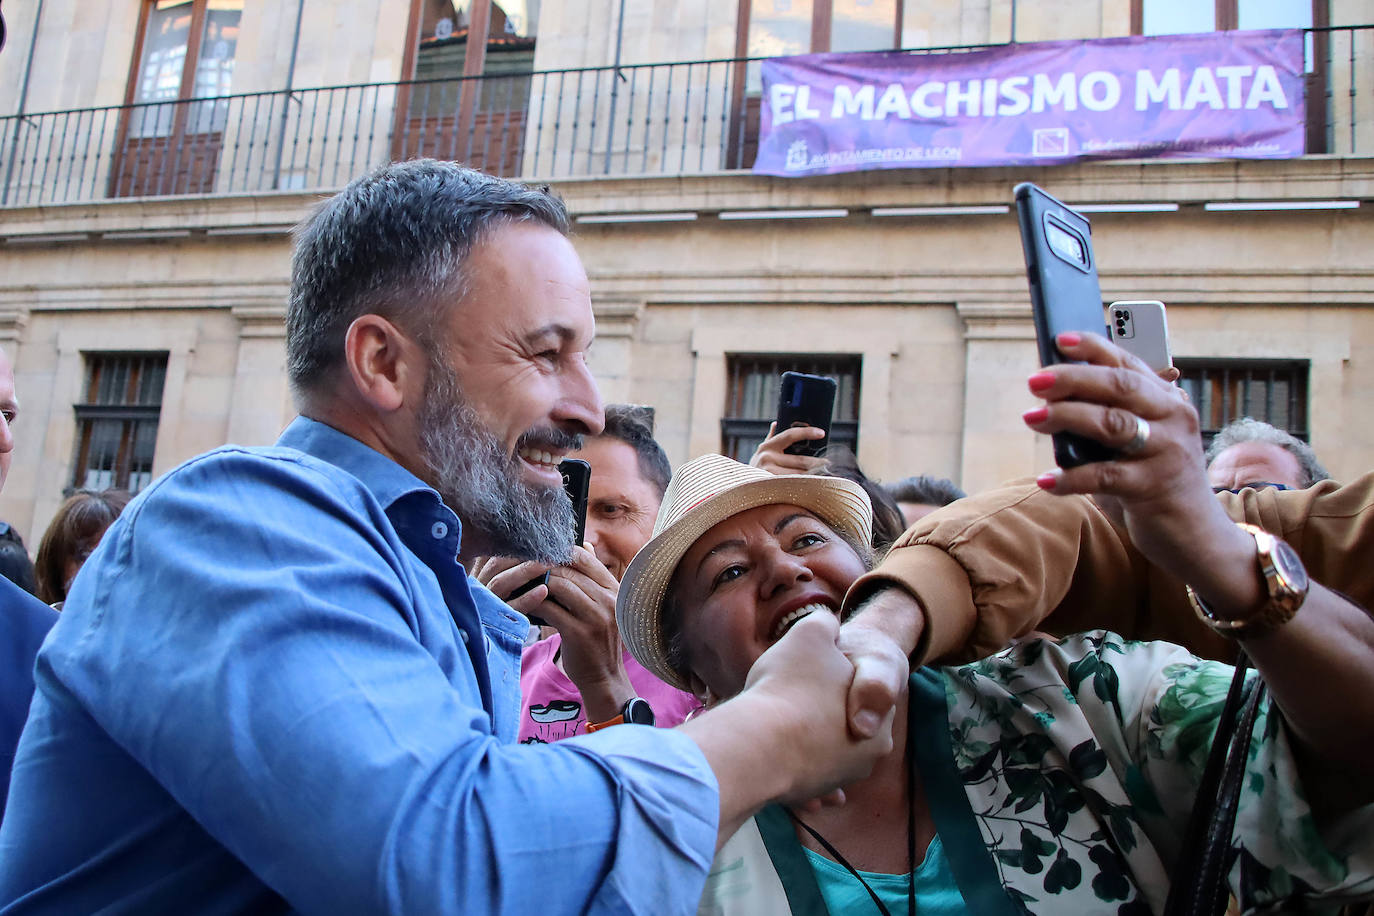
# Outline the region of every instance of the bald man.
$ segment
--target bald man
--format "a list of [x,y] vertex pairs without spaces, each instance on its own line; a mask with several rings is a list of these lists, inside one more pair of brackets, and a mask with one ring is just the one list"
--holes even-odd
[[[39,646],[56,619],[56,613],[37,599],[6,579],[0,577],[0,814],[3,814],[16,746],[27,715],[34,690],[33,670],[35,656]],[[7,356],[0,350],[0,489],[4,484],[10,467],[14,442],[11,429],[19,410],[12,367]]]

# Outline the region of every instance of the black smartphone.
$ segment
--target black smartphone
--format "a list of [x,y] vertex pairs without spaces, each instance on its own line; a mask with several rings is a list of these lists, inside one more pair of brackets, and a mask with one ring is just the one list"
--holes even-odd
[[[1108,336],[1088,219],[1030,182],[1016,185],[1014,193],[1029,284],[1041,366],[1069,362],[1058,351],[1054,341],[1058,334],[1070,331]],[[1056,464],[1065,469],[1092,462],[1113,460],[1117,451],[1095,440],[1069,433],[1057,433],[1052,436]]]
[[[589,463],[580,459],[566,459],[559,463],[559,469],[562,475],[564,491],[571,501],[573,508],[575,544],[579,546],[585,541],[585,527],[591,469]],[[548,584],[550,574],[546,572],[522,585],[508,596],[508,601],[527,593],[537,586]],[[534,625],[545,626],[547,622],[535,615],[530,615],[529,619]]]
[[803,441],[787,447],[786,453],[816,456],[821,455],[829,443],[829,434],[838,384],[834,378],[789,371],[782,374],[777,414],[776,432],[796,426],[811,426],[824,430],[826,435],[824,439]]

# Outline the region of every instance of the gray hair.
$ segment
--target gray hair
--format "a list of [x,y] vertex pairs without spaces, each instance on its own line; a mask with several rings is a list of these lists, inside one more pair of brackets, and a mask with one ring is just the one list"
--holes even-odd
[[1319,481],[1329,479],[1331,475],[1320,462],[1311,446],[1285,431],[1279,429],[1268,423],[1249,417],[1245,417],[1228,424],[1219,431],[1206,449],[1205,460],[1209,466],[1222,451],[1239,444],[1254,441],[1278,446],[1293,455],[1298,462],[1303,476],[1302,488],[1309,487]]
[[296,230],[286,328],[287,367],[291,385],[298,397],[321,389],[343,360],[343,345],[348,326],[363,314],[377,314],[392,321],[429,349],[433,349],[432,327],[438,324],[442,308],[462,298],[465,287],[462,265],[475,244],[500,225],[534,221],[567,236],[571,227],[564,203],[547,188],[535,188],[485,174],[453,163],[421,159],[388,165],[354,181],[315,210]]

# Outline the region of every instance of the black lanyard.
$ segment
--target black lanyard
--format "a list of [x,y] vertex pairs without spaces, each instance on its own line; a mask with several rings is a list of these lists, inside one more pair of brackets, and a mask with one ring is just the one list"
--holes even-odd
[[[904,760],[908,786],[907,814],[908,856],[907,891],[909,916],[915,916],[915,878],[916,856],[914,822],[915,775],[911,752],[913,731],[908,725],[906,749]],[[890,911],[856,868],[829,842],[810,826],[801,820],[790,808],[786,808],[789,817],[819,843],[834,860],[848,871],[866,890],[881,916],[891,916]]]

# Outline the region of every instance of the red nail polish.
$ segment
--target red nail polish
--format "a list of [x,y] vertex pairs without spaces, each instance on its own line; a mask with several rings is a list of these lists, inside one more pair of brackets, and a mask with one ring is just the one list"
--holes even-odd
[[1077,346],[1081,341],[1081,335],[1076,332],[1065,332],[1058,335],[1057,342],[1062,345],[1069,346]]
[[1048,414],[1048,407],[1041,406],[1027,410],[1022,415],[1024,422],[1030,425],[1035,425],[1044,422]]
[[1037,477],[1036,482],[1040,488],[1049,491],[1053,491],[1055,487],[1057,479],[1057,475],[1052,472],[1047,472]]
[[1036,392],[1044,391],[1053,385],[1055,377],[1054,371],[1043,370],[1032,375],[1028,379],[1028,385],[1031,391]]

